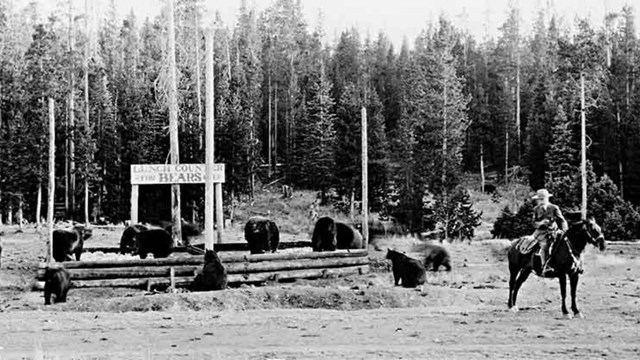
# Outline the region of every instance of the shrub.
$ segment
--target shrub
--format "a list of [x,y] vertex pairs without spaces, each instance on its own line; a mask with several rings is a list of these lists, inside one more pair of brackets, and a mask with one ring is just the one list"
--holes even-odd
[[480,225],[482,213],[476,212],[472,207],[469,190],[458,187],[448,200],[443,196],[437,196],[434,208],[435,219],[439,224],[443,231],[446,225],[447,234],[452,237],[455,237],[461,240],[466,238],[470,240],[474,237],[475,228]]
[[501,238],[512,239],[527,235],[531,235],[535,229],[532,222],[533,216],[533,209],[535,206],[535,202],[531,200],[527,200],[519,209],[515,215],[507,205],[503,210],[497,219],[491,232],[494,238]]

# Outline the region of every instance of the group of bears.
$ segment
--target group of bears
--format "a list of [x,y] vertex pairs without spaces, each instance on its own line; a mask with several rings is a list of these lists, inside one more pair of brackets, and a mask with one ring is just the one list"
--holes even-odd
[[[174,244],[171,234],[171,225],[163,229],[141,224],[133,224],[124,229],[120,242],[120,252],[138,255],[142,260],[152,253],[155,258],[166,258],[173,252]],[[425,268],[432,264],[435,272],[442,264],[449,272],[451,268],[449,254],[443,247],[432,245],[427,248],[424,264],[390,248],[386,258],[391,260],[395,286],[401,284],[405,287],[413,287],[425,283],[426,277]],[[332,251],[339,249],[362,249],[364,244],[361,234],[351,226],[343,222],[337,221],[329,217],[321,217],[315,224],[311,240],[313,252]],[[244,233],[251,255],[277,251],[280,240],[279,229],[274,221],[257,215],[249,219],[244,228]],[[60,263],[67,261],[80,260],[85,242],[93,233],[80,224],[68,228],[55,230],[53,236],[53,258]],[[205,262],[201,272],[196,275],[193,290],[221,290],[227,287],[227,273],[215,250],[206,250],[204,258]],[[64,302],[70,285],[70,275],[63,265],[48,267],[45,276],[45,304],[50,304],[52,295],[55,295],[55,302]],[[200,234],[201,230],[194,225],[183,222],[183,241],[188,244],[188,238]]]
[[[315,225],[312,237],[312,248],[314,252],[333,251],[337,249],[363,249],[363,239],[360,233],[351,226],[345,223],[337,221],[329,217],[323,217],[318,219]],[[274,221],[260,216],[256,216],[249,219],[244,228],[245,241],[247,241],[251,254],[259,254],[269,252],[276,252],[280,241],[279,229]]]

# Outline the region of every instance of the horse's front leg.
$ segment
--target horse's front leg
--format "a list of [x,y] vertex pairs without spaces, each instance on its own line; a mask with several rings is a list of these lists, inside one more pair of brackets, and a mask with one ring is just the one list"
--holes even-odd
[[569,313],[566,306],[565,302],[566,296],[566,275],[562,273],[563,274],[559,274],[559,278],[558,276],[559,281],[561,296],[562,312],[565,317],[568,317]]
[[576,295],[579,278],[579,274],[576,273],[569,276],[571,289],[571,297],[572,303],[571,307],[573,312],[576,317],[580,318],[584,318],[583,314],[580,311],[577,306],[576,301]]
[[519,272],[519,269],[511,268],[510,269],[509,291],[508,308],[515,312],[516,312],[518,307],[514,308],[515,304],[514,297],[513,297],[516,280],[517,276]]
[[531,269],[526,268],[521,270],[518,274],[514,284],[513,291],[511,295],[512,305],[513,306],[512,311],[517,312],[518,310],[516,304],[518,292],[522,285],[527,279],[531,273]]

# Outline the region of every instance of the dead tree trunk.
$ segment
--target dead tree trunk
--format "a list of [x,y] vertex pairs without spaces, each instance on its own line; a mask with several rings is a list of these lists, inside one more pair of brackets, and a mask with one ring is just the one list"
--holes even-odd
[[[170,154],[172,164],[179,164],[179,148],[178,125],[178,109],[176,65],[175,35],[174,12],[174,0],[169,0],[168,49],[169,54],[168,58],[169,62],[169,89],[168,93],[169,107]],[[174,183],[171,188],[172,192],[171,200],[172,212],[173,234],[172,234],[174,241],[180,242],[182,238],[181,233],[181,198],[180,185]]]

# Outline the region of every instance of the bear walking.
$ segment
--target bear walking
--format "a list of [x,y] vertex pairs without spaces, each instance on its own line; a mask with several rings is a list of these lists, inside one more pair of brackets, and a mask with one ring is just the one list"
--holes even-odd
[[66,302],[67,295],[70,285],[70,274],[64,267],[60,266],[58,267],[53,267],[47,268],[45,275],[45,285],[44,289],[45,305],[51,305],[51,296],[55,295],[54,303]]

